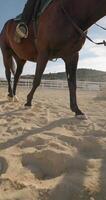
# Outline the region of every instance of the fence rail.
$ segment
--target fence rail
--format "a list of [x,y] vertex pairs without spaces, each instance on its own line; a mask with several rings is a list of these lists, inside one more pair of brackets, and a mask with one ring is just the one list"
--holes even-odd
[[[83,90],[94,90],[92,91],[103,90],[101,89],[106,88],[106,82],[93,82],[81,81],[77,81],[77,88]],[[67,81],[61,80],[42,80],[40,86],[42,88],[47,88],[62,89],[67,89],[68,87]],[[29,79],[20,79],[20,82],[19,80],[18,86],[24,87],[31,88],[33,80]],[[0,79],[0,86],[7,86],[7,81],[2,79],[1,81]],[[13,85],[13,81],[12,79],[12,83]]]

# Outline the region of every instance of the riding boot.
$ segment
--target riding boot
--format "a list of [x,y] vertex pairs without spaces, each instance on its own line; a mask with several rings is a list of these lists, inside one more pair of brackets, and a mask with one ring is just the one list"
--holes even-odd
[[22,13],[21,19],[22,23],[23,21],[27,26],[32,18],[34,11],[35,6],[38,0],[27,0],[27,3],[26,3]]
[[41,0],[37,0],[35,5],[33,14],[32,19],[33,23],[33,27],[35,40],[37,40],[36,36],[37,38],[37,15],[38,15],[41,4]]

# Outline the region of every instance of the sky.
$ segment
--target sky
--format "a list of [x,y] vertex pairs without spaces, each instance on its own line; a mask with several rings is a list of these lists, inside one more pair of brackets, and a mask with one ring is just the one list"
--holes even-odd
[[[104,71],[106,71],[106,47],[102,46],[98,46],[94,44],[93,45],[90,41],[86,40],[85,44],[81,50],[80,53],[80,60],[79,58],[78,68],[87,68],[99,70]],[[9,19],[13,18],[19,14],[23,9],[26,0],[0,0],[0,31],[1,31],[5,22]],[[48,64],[44,73],[50,73],[61,72],[65,71],[65,69],[64,62],[60,59],[59,59],[55,62],[48,62]],[[106,31],[102,30],[94,25],[89,29],[88,34],[93,40],[98,41],[102,41],[106,39]],[[24,74],[34,74],[35,72],[36,64],[31,62],[27,62],[24,67],[23,75]],[[3,64],[1,50],[0,51],[0,77],[5,77],[4,65]],[[101,25],[105,27],[106,27],[106,16],[99,21],[97,22]]]

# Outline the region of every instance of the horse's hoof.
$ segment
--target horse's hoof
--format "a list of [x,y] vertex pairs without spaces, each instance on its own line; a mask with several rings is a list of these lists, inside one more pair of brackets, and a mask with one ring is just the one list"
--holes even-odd
[[13,102],[13,97],[7,96],[7,98],[9,102]]
[[76,115],[76,118],[82,120],[87,120],[89,118],[84,114],[80,115]]
[[26,107],[30,108],[31,107],[31,103],[26,103],[25,106]]
[[17,96],[15,94],[14,98],[14,102],[19,102],[19,100]]

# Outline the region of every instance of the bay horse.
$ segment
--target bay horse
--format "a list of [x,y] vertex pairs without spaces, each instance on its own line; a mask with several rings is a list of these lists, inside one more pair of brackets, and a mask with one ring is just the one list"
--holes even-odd
[[[85,37],[83,37],[78,30],[74,25],[80,28],[84,33],[92,25],[97,21],[106,15],[106,0],[91,0],[93,1],[85,0],[54,0],[43,13],[40,17],[38,26],[37,31],[37,38],[34,31],[32,22],[30,22],[29,27],[29,34],[27,39],[23,39],[21,43],[17,44],[14,40],[14,35],[17,23],[13,19],[8,21],[4,26],[0,36],[0,44],[3,56],[4,63],[6,71],[6,76],[8,81],[9,87],[9,95],[12,96],[16,94],[16,88],[19,77],[22,71],[24,65],[27,60],[37,62],[36,70],[31,91],[29,93],[27,96],[27,101],[25,106],[31,106],[32,101],[34,93],[36,89],[40,84],[42,75],[44,71],[47,64],[48,60],[51,60],[55,58],[60,58],[64,59],[66,71],[69,90],[70,96],[70,107],[77,117],[85,118],[85,114],[80,110],[77,104],[76,91],[76,73],[77,65],[79,57],[79,52],[83,45],[85,41]],[[14,84],[12,89],[10,81],[11,77],[11,69],[14,74],[13,64],[13,57],[17,64],[17,68],[14,79]]]

